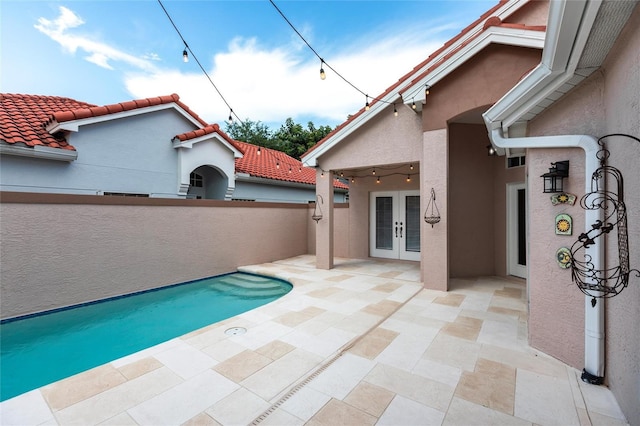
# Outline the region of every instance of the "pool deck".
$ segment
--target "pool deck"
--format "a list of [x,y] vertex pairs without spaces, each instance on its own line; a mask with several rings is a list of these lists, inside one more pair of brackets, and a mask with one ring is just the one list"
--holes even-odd
[[[580,372],[528,346],[525,286],[522,280],[493,277],[454,280],[448,293],[422,289],[417,263],[337,259],[335,270],[315,270],[315,256],[306,255],[266,264],[245,267],[240,270],[284,278],[294,284],[294,289],[281,299],[251,311],[0,403],[0,425],[100,424],[105,425],[433,425],[507,424],[513,425],[627,425],[613,395],[606,387],[587,385],[579,379]],[[225,331],[238,326],[247,329],[245,334],[228,335]]]

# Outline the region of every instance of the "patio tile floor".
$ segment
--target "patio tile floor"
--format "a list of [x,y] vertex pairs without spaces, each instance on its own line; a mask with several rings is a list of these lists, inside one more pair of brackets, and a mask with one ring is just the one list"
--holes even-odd
[[[537,425],[574,425],[627,424],[609,389],[581,383],[578,371],[528,346],[525,289],[522,280],[494,277],[452,280],[452,289],[446,293],[421,288],[417,263],[374,260],[337,259],[335,270],[315,270],[315,256],[306,255],[271,263],[244,267],[240,270],[283,278],[295,284],[293,290],[285,297],[259,308],[6,401],[0,404],[0,423],[4,425],[108,424],[189,425],[457,425],[480,424]],[[225,329],[244,326],[247,334],[226,336]]]

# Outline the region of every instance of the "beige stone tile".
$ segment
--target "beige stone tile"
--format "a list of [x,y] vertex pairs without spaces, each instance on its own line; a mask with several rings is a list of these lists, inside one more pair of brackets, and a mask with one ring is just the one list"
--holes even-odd
[[377,303],[368,306],[363,309],[363,311],[374,315],[378,315],[384,317],[386,317],[398,308],[401,304],[398,302],[388,300],[384,300]]
[[181,383],[181,378],[165,366],[128,381],[68,407],[55,413],[57,421],[62,424],[77,424],[82,425],[99,423],[115,416],[136,405],[156,396]]
[[282,409],[276,409],[263,419],[259,424],[261,426],[300,426],[305,424],[305,421],[293,415]]
[[136,426],[138,425],[133,418],[126,413],[127,412],[123,412],[99,424],[101,426]]
[[473,373],[467,371],[463,372],[455,392],[455,396],[480,405],[503,412],[510,415],[513,415],[515,397],[515,376],[516,372],[515,368],[502,364],[480,358],[476,365],[476,369]]
[[147,373],[163,366],[161,362],[151,356],[146,358],[142,359],[126,365],[120,367],[118,370],[129,380],[133,379]]
[[376,425],[383,426],[412,425],[440,425],[446,413],[424,405],[400,395],[396,395],[392,401],[379,419]]
[[309,426],[324,426],[347,425],[358,425],[362,426],[369,425],[375,425],[377,418],[345,403],[334,399],[332,399],[314,416],[305,424]]
[[479,354],[482,358],[506,364],[518,369],[521,369],[536,373],[565,379],[567,376],[566,366],[559,361],[548,356],[531,349],[525,352],[498,347],[493,345],[483,344],[480,350]]
[[389,282],[375,286],[372,290],[377,291],[385,293],[390,293],[396,290],[402,286],[403,285],[395,282]]
[[388,271],[386,272],[385,272],[377,274],[378,277],[387,278],[395,278],[402,274],[404,272],[400,271]]
[[474,371],[476,362],[481,346],[480,344],[448,335],[444,333],[439,333],[426,351],[424,357],[427,359],[445,364],[468,371]]
[[118,385],[127,381],[126,377],[111,364],[106,364],[70,377],[46,386],[41,389],[42,394],[49,405],[54,411],[58,411]]
[[433,301],[433,303],[456,307],[459,307],[464,300],[466,295],[451,293],[449,293],[444,296],[437,297]]
[[415,374],[393,367],[382,364],[377,364],[372,370],[363,380],[369,383],[378,386],[423,404],[440,411],[446,411],[454,392],[454,388],[445,384],[431,380],[419,375]]
[[516,377],[516,395],[514,411],[514,415],[537,424],[546,425],[569,425],[578,424],[579,420],[573,400],[572,391],[567,379],[561,379],[537,374],[524,370],[518,369]]
[[272,359],[250,350],[246,350],[213,367],[214,370],[228,378],[238,383],[250,376],[272,362]]
[[519,288],[510,287],[506,287],[503,289],[497,290],[493,293],[497,296],[506,297],[510,298],[521,299],[523,295],[523,290]]
[[276,360],[280,358],[295,349],[295,347],[285,342],[279,340],[275,340],[259,348],[254,352],[256,352],[273,360]]
[[354,277],[353,275],[345,274],[340,274],[342,275],[338,275],[325,278],[325,281],[336,282],[341,282],[350,279]]
[[331,398],[330,396],[308,386],[304,386],[287,399],[279,408],[291,414],[297,418],[307,421],[317,413]]
[[527,312],[520,310],[495,306],[489,306],[487,310],[489,312],[510,316],[516,317],[521,320],[527,320]]
[[311,297],[323,299],[328,298],[338,293],[342,292],[342,290],[338,288],[332,287],[330,288],[326,288],[322,289],[314,290],[306,294]]
[[325,312],[326,310],[311,306],[300,311],[296,311],[287,313],[273,319],[275,321],[290,327],[295,327]]
[[476,341],[481,329],[483,321],[479,319],[468,317],[460,316],[452,323],[448,323],[442,328],[442,332],[460,338],[472,341]]
[[377,417],[380,417],[395,395],[395,393],[381,387],[365,382],[361,382],[344,398],[344,402],[367,413]]
[[216,421],[211,417],[207,414],[203,412],[199,414],[182,424],[182,426],[223,426]]
[[262,398],[269,401],[306,375],[324,359],[324,358],[300,349],[295,349],[277,360],[274,361],[251,376],[242,381],[242,385]]
[[225,339],[201,349],[201,351],[208,355],[217,361],[220,362],[224,361],[246,350],[246,347],[230,339]]
[[442,424],[444,426],[458,426],[481,425],[504,426],[532,426],[531,422],[506,414],[500,411],[495,410],[470,402],[460,398],[454,397],[448,409]]
[[213,406],[204,411],[210,416],[222,425],[247,425],[271,406],[271,404],[249,391],[243,388],[239,388],[234,392],[213,405]]
[[379,355],[400,333],[393,331],[378,327],[358,341],[353,347],[349,349],[349,352],[369,359],[373,359]]

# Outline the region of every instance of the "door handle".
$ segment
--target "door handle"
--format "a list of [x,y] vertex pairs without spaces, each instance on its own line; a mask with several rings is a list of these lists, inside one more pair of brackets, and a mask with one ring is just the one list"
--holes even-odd
[[395,222],[395,236],[397,239],[398,235],[398,222]]
[[400,222],[400,238],[403,238],[402,233],[403,235],[403,224],[404,223]]

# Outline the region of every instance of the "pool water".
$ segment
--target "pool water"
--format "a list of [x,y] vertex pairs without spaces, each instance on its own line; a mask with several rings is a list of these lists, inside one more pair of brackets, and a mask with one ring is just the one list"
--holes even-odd
[[293,286],[281,280],[242,273],[233,273],[145,292],[4,322],[0,326],[0,402],[23,393],[171,339],[208,325],[234,316],[270,302],[289,292]]

